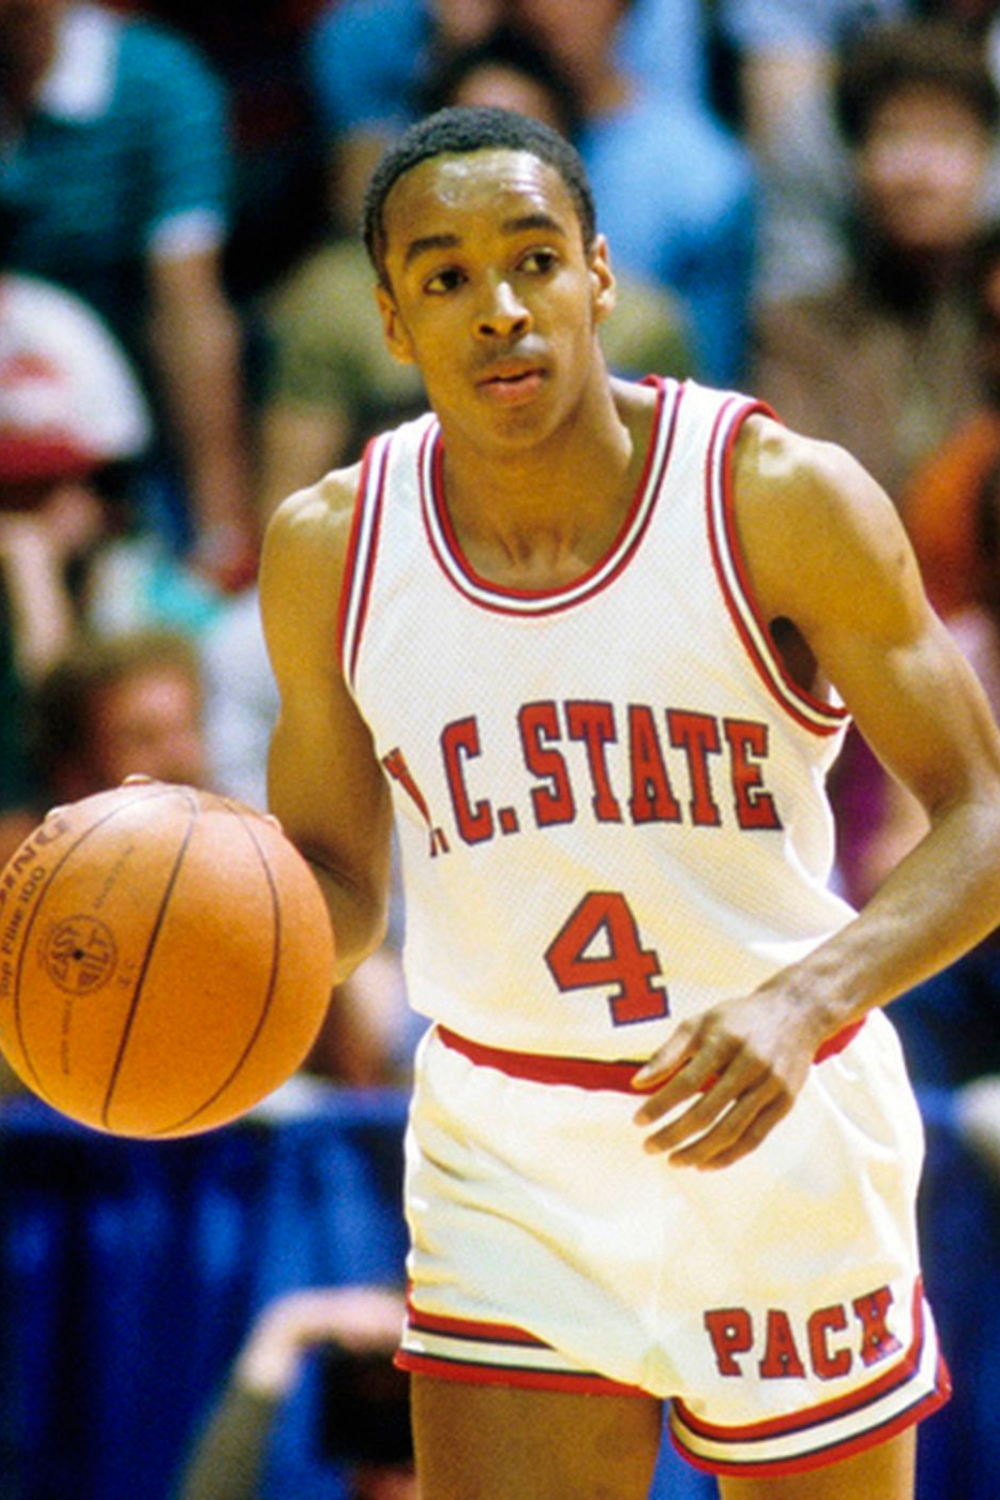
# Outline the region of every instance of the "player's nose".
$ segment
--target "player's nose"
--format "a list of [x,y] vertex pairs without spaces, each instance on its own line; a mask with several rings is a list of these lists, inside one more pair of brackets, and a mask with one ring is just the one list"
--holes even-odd
[[483,299],[477,314],[477,330],[481,337],[508,339],[517,337],[528,331],[531,321],[529,311],[508,280],[499,280],[484,291]]

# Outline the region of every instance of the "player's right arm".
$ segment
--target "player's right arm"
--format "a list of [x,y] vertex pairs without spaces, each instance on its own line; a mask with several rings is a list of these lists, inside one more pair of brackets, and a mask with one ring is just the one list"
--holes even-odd
[[338,983],[377,947],[384,935],[390,870],[391,812],[389,791],[371,735],[343,679],[338,646],[338,615],[358,473],[357,468],[334,473],[285,501],[274,514],[266,534],[260,577],[261,610],[264,632],[281,702],[271,743],[268,768],[269,805],[290,837],[310,861],[328,903],[336,939]]

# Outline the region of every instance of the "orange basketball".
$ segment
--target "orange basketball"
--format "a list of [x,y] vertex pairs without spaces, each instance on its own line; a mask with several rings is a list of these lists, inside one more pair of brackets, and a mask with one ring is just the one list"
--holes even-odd
[[90,797],[54,811],[19,848],[0,876],[0,1049],[25,1084],[54,1108],[89,1126],[120,1136],[164,1138],[202,1132],[239,1117],[288,1078],[305,1058],[321,1025],[330,996],[334,947],[326,906],[310,867],[282,832],[264,816],[220,796],[160,782],[142,782]]

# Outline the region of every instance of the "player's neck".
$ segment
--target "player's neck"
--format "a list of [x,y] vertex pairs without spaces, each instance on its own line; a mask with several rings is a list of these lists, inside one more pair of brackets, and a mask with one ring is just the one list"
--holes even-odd
[[463,555],[482,577],[507,586],[542,589],[563,586],[580,576],[604,556],[616,537],[639,485],[651,430],[653,403],[645,393],[637,400],[617,381],[618,401],[610,396],[585,418],[528,451],[505,454],[502,461],[484,462],[483,453],[446,440],[444,472],[445,502]]

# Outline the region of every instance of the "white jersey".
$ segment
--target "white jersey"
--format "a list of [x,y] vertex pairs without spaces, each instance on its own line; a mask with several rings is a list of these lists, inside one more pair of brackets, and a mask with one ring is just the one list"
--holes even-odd
[[478,576],[461,554],[442,498],[442,431],[430,414],[374,441],[365,457],[341,612],[343,670],[391,780],[399,824],[406,903],[406,967],[414,1008],[468,1039],[517,1051],[606,1060],[647,1057],[678,1020],[753,987],[843,926],[852,912],[828,887],[834,834],[824,783],[847,723],[843,707],[797,688],[784,670],[747,586],[732,515],[731,452],[740,424],[758,406],[746,397],[670,380],[658,382],[658,409],[644,476],[609,554],[572,584],[540,593],[503,588]]

